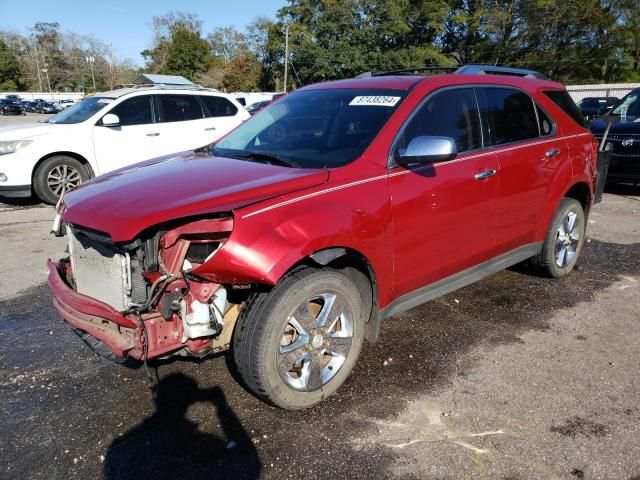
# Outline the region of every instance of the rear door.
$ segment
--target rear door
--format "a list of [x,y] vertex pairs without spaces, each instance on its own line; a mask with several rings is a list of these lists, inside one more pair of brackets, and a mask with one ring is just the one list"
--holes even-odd
[[547,193],[558,166],[567,161],[569,153],[565,141],[557,135],[555,127],[551,119],[533,100],[527,93],[512,87],[489,86],[475,88],[487,134],[485,140],[493,149],[497,156],[500,167],[499,197],[495,220],[496,247],[499,254],[535,241]]
[[187,150],[192,150],[206,145],[211,142],[211,131],[206,130],[208,125],[203,106],[196,95],[190,94],[168,93],[155,94],[160,114],[159,135],[166,155]]
[[418,136],[444,136],[454,139],[459,153],[453,160],[430,164],[418,164],[406,167],[392,165],[389,171],[389,180],[393,219],[396,295],[402,295],[490,259],[494,254],[493,221],[498,190],[499,167],[494,154],[483,151],[480,117],[473,88],[454,88],[433,93],[419,107],[403,128],[394,145],[394,154],[406,147],[412,139]]
[[250,115],[243,108],[239,108],[228,99],[222,96],[212,95],[201,95],[199,97],[203,104],[205,112],[205,120],[203,123],[204,130],[208,139],[210,139],[209,143],[216,141],[244,121]]
[[105,111],[103,116],[107,114],[116,114],[121,122],[118,126],[103,126],[100,119],[93,128],[93,142],[95,156],[100,174],[124,167],[137,162],[162,155],[163,146],[160,140],[152,96],[148,94],[129,98],[116,105],[112,109]]

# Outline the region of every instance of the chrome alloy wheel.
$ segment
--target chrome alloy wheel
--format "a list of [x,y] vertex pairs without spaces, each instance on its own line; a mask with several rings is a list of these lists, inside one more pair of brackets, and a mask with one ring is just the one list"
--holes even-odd
[[80,172],[70,165],[66,165],[62,164],[55,167],[47,174],[47,183],[50,190],[58,197],[72,188],[80,184],[81,182],[81,177]]
[[561,268],[566,267],[571,264],[576,252],[580,239],[580,222],[576,213],[570,210],[562,220],[557,231],[554,253],[556,265]]
[[346,302],[336,293],[323,293],[298,305],[288,319],[281,338],[277,352],[277,364],[280,375],[287,385],[295,390],[309,392],[317,390],[328,383],[338,372],[348,357],[353,341],[353,319]]

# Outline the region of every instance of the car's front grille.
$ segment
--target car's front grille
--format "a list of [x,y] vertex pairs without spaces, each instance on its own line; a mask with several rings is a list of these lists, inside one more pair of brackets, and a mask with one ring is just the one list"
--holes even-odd
[[[633,157],[640,156],[640,134],[609,134],[607,137],[607,142],[610,142],[613,146],[611,153],[615,156]],[[601,136],[597,137],[600,141]]]
[[128,254],[116,251],[112,246],[94,240],[82,235],[76,236],[71,228],[67,227],[69,242],[69,249],[76,288],[78,292],[108,304],[118,311],[126,310],[134,304],[143,303],[146,299],[146,284],[136,261],[131,259]]

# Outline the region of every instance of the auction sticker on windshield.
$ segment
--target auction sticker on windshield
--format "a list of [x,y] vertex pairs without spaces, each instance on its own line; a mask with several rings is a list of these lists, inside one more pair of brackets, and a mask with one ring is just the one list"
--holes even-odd
[[395,106],[402,97],[394,96],[355,96],[348,105],[353,106],[387,106],[391,107]]

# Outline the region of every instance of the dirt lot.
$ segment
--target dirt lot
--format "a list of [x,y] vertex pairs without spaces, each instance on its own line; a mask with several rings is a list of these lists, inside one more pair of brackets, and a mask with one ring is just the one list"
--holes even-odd
[[160,366],[160,398],[153,402],[144,371],[117,366],[95,357],[56,315],[46,285],[45,259],[62,255],[65,241],[48,236],[53,209],[35,204],[0,206],[0,357],[0,478],[32,479],[227,478],[399,478],[438,479],[485,478],[516,479],[640,479],[640,463],[640,188],[616,187],[597,205],[589,221],[589,237],[578,270],[563,280],[540,279],[512,269],[386,321],[380,343],[366,346],[353,375],[339,393],[315,408],[300,412],[279,411],[258,401],[235,381],[232,361],[225,355],[199,362],[177,361]]

